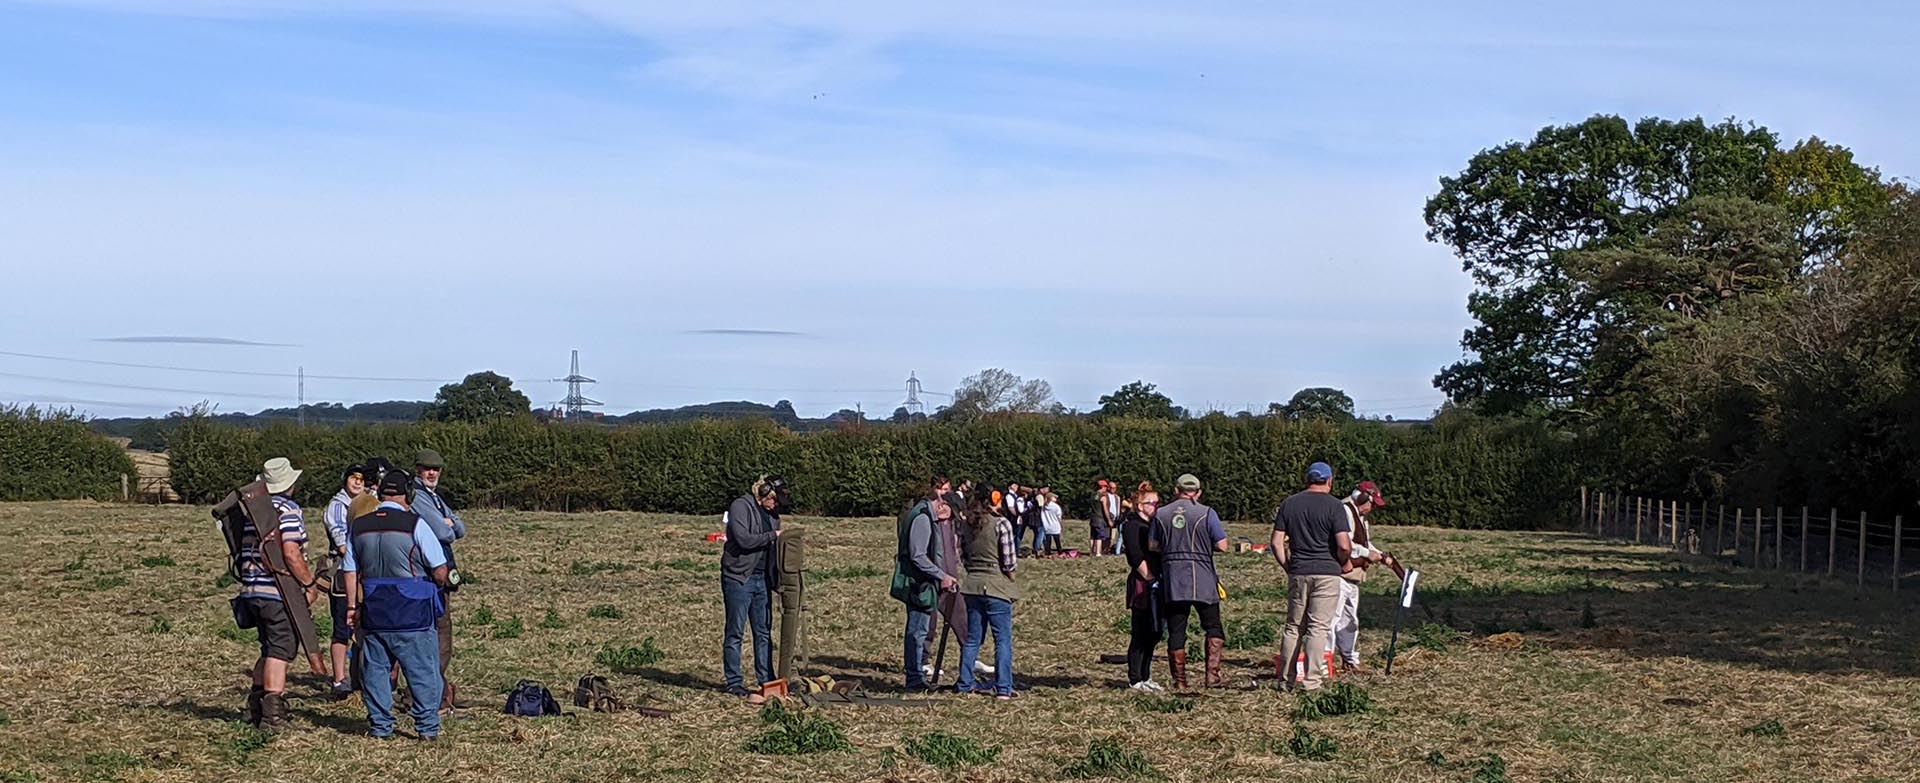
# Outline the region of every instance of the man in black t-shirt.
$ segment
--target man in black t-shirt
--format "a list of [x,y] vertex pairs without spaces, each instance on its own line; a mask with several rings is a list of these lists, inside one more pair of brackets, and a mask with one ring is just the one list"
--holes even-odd
[[1319,689],[1324,682],[1323,661],[1340,601],[1341,574],[1351,567],[1351,525],[1341,500],[1331,494],[1333,471],[1325,462],[1316,462],[1308,468],[1306,489],[1284,500],[1276,514],[1270,549],[1277,563],[1288,573],[1288,620],[1282,639],[1281,656],[1286,674],[1283,685],[1293,685],[1295,661],[1303,646],[1306,659],[1300,686],[1309,691]]

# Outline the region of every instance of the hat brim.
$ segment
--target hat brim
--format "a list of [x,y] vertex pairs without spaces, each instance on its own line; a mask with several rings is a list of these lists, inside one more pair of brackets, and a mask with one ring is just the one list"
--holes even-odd
[[303,473],[301,469],[293,469],[282,480],[266,479],[266,486],[269,492],[277,494],[284,492],[296,484]]

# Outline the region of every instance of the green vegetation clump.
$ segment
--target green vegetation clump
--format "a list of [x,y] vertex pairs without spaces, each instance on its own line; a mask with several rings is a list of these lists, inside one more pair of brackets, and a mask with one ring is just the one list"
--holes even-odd
[[546,611],[542,621],[540,625],[543,629],[556,630],[565,628],[565,623],[556,608],[549,607]]
[[1411,638],[1405,646],[1409,649],[1422,648],[1438,653],[1447,653],[1464,641],[1466,637],[1465,633],[1449,625],[1433,623],[1426,623],[1413,631]]
[[765,755],[801,755],[839,751],[852,751],[853,747],[840,727],[826,718],[800,711],[787,709],[778,701],[768,703],[760,714],[763,722],[772,725],[768,731],[745,744],[745,749],[750,752]]
[[1156,779],[1161,777],[1160,773],[1144,756],[1141,752],[1118,738],[1110,737],[1096,740],[1091,743],[1085,756],[1071,760],[1061,766],[1060,775],[1065,778],[1080,779],[1115,778],[1122,779]]
[[125,577],[118,575],[109,575],[96,578],[93,583],[94,590],[106,590],[128,585],[128,581]]
[[171,632],[173,627],[170,620],[161,616],[154,616],[145,632],[150,634],[161,635],[166,634]]
[[630,571],[635,567],[630,564],[611,561],[598,561],[574,560],[570,565],[569,570],[570,574],[577,577],[593,576],[604,573],[618,573]]
[[653,637],[649,636],[638,647],[628,646],[606,646],[596,655],[596,663],[618,673],[635,673],[660,662],[666,658],[665,653],[657,647]]
[[1227,649],[1240,650],[1261,650],[1274,646],[1279,640],[1280,621],[1273,616],[1262,615],[1243,619],[1237,618],[1227,624],[1226,632],[1227,636],[1225,645]]
[[620,619],[624,616],[619,608],[611,604],[600,604],[592,607],[587,611],[587,616],[592,619]]
[[472,614],[469,621],[469,625],[478,626],[490,626],[494,624],[496,620],[495,614],[486,604],[482,603]]
[[815,583],[841,579],[872,579],[886,576],[886,572],[870,564],[862,564],[817,570],[807,572],[808,580]]
[[1315,761],[1330,761],[1338,754],[1338,744],[1329,738],[1314,735],[1303,725],[1296,725],[1292,736],[1285,744],[1285,749],[1288,754],[1304,760]]
[[508,618],[504,621],[497,623],[493,626],[492,639],[511,639],[521,637],[524,632],[524,626],[521,619],[516,615]]
[[1135,705],[1141,712],[1166,714],[1192,712],[1196,705],[1195,698],[1170,695],[1149,695],[1135,699]]
[[907,755],[940,769],[946,770],[990,764],[996,761],[1002,749],[998,746],[986,746],[971,738],[935,731],[919,737],[905,739],[904,748]]
[[1786,737],[1786,731],[1783,725],[1776,719],[1769,719],[1744,728],[1740,732],[1742,736],[1747,736],[1778,739]]
[[177,565],[172,557],[162,555],[160,556],[151,556],[145,557],[140,560],[140,565],[147,568],[164,567],[169,567]]
[[1317,691],[1301,693],[1296,707],[1295,716],[1301,720],[1308,720],[1369,712],[1372,707],[1371,698],[1365,690],[1349,682],[1339,682]]

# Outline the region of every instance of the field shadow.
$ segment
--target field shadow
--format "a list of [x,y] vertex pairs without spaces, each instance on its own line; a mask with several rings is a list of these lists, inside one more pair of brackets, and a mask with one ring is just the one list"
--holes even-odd
[[624,673],[666,686],[697,690],[723,690],[725,686],[721,681],[706,678],[700,675],[687,672],[671,672],[655,668],[648,667],[629,671]]
[[[1614,650],[1642,658],[1684,657],[1800,673],[1874,672],[1894,676],[1920,676],[1920,627],[1911,597],[1896,597],[1886,586],[1859,590],[1799,574],[1729,569],[1710,558],[1550,546],[1509,548],[1514,554],[1552,562],[1561,581],[1547,589],[1454,582],[1442,572],[1424,573],[1418,607],[1406,617],[1409,628],[1436,621],[1478,635],[1514,631],[1556,646]],[[1392,626],[1395,606],[1391,598],[1375,595],[1362,602],[1363,625],[1377,634]],[[1648,571],[1618,568],[1622,560],[1647,564]]]
[[198,720],[239,723],[246,718],[243,705],[209,705],[189,700],[183,699],[157,704],[140,704],[122,705],[131,708],[148,708],[152,707],[182,715]]
[[[877,676],[902,676],[899,666],[869,661],[862,661],[834,655],[821,655],[819,656],[808,656],[807,661],[810,667],[826,667],[848,673],[861,672]],[[949,661],[958,660],[957,648],[948,652]]]

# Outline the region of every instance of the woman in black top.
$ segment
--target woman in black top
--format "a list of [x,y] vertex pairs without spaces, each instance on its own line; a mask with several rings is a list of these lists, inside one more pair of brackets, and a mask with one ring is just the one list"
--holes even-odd
[[1151,693],[1163,692],[1164,688],[1150,679],[1155,647],[1161,642],[1158,581],[1161,575],[1161,558],[1158,552],[1150,552],[1147,543],[1159,497],[1150,483],[1142,481],[1133,499],[1132,508],[1123,515],[1120,530],[1129,567],[1127,605],[1131,612],[1131,636],[1128,651],[1128,676],[1131,689]]

